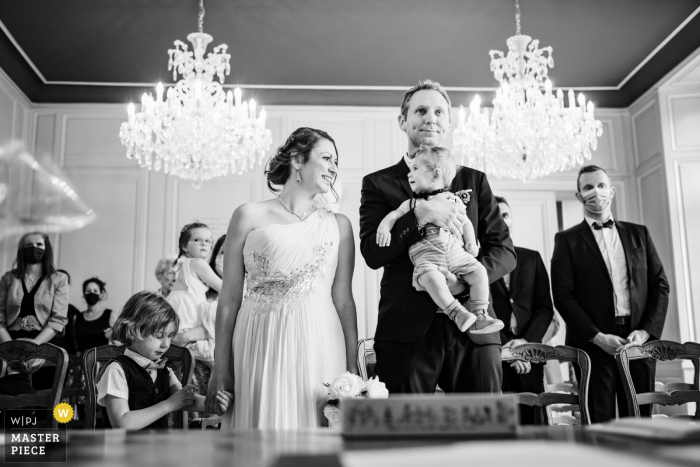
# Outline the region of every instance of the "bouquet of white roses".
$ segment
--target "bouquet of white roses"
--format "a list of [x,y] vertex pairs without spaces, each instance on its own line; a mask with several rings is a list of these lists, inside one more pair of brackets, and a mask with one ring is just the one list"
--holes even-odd
[[365,382],[359,376],[346,372],[333,379],[331,384],[324,383],[325,386],[329,388],[329,399],[323,411],[325,417],[328,419],[330,428],[339,428],[341,423],[340,404],[340,399],[361,397],[373,399],[387,399],[389,394],[384,383],[380,382],[377,377],[371,378]]

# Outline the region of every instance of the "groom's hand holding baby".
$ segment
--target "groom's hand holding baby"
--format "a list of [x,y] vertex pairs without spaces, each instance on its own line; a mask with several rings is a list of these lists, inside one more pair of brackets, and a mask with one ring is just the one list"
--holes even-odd
[[465,206],[461,203],[455,203],[449,195],[455,196],[450,193],[448,196],[437,196],[430,200],[420,204],[415,207],[414,212],[417,220],[420,225],[433,224],[439,227],[447,228],[456,236],[461,238],[463,231],[463,225],[467,219]]

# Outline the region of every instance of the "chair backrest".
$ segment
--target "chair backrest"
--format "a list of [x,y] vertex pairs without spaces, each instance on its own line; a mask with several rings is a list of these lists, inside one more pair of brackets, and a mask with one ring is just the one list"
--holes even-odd
[[360,375],[365,382],[371,377],[377,376],[374,370],[376,363],[376,355],[373,348],[374,338],[369,338],[365,339],[359,339],[358,346],[357,362]]
[[[88,391],[88,397],[85,412],[85,429],[95,429],[97,406],[97,387],[99,366],[104,364],[124,353],[126,345],[118,346],[108,345],[87,350],[83,355],[83,367],[85,371],[86,383]],[[181,364],[181,371],[174,371],[177,376],[179,372],[180,383],[184,386],[190,382],[193,376],[195,361],[194,355],[190,349],[172,344],[163,356],[168,359],[167,367],[174,363]],[[175,418],[175,428],[183,428],[187,426],[186,420],[187,414],[179,410]]]
[[[79,405],[83,405],[87,403],[88,395],[88,390],[84,383],[83,372],[83,360],[81,356],[69,354],[69,360],[65,382],[62,393],[62,399],[69,398],[69,404],[75,408]],[[85,424],[85,419],[78,420],[76,411],[76,416],[68,424],[68,429],[83,428]]]
[[[23,363],[35,359],[43,359],[54,365],[56,369],[52,389],[33,395],[6,396],[0,394],[0,409],[16,409],[28,407],[40,407],[52,410],[60,401],[69,360],[67,352],[63,349],[52,344],[47,343],[39,345],[26,341],[14,340],[0,344],[0,359],[6,363]],[[52,428],[58,428],[58,422],[51,416],[49,420]]]
[[588,388],[591,365],[589,356],[582,350],[566,346],[558,346],[554,347],[542,344],[527,344],[516,347],[507,347],[502,349],[502,360],[505,362],[519,360],[534,363],[544,363],[550,360],[568,361],[579,366],[582,374],[579,383],[578,394],[563,394],[552,392],[547,392],[537,395],[533,393],[520,393],[516,395],[520,404],[531,406],[544,407],[556,404],[578,405],[581,415],[581,424],[586,425],[590,424],[588,405]]
[[[624,349],[616,355],[617,366],[620,373],[626,395],[630,415],[639,418],[641,417],[639,407],[641,405],[653,404],[668,405],[680,405],[695,401],[696,407],[695,419],[700,419],[700,344],[692,342],[687,342],[683,344],[671,341],[657,340],[638,346],[634,346]],[[681,359],[690,360],[694,367],[694,378],[692,384],[680,383],[670,383],[665,386],[665,391],[656,391],[648,393],[637,393],[632,382],[629,364],[630,361],[650,358],[659,361],[671,361]]]

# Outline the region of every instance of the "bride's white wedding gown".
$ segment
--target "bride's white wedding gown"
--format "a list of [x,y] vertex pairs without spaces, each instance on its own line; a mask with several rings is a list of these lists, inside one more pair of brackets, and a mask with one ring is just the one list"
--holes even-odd
[[287,225],[275,224],[251,231],[245,241],[243,252],[246,275],[246,293],[236,321],[232,342],[235,389],[234,410],[225,413],[221,427],[241,429],[295,429],[319,426],[328,391],[324,385],[346,370],[344,337],[331,292],[338,260],[339,232],[335,214],[325,209],[318,209],[303,221]]

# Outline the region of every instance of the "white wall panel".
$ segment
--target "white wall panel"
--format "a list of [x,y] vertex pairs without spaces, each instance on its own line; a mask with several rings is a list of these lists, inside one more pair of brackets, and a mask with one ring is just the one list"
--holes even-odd
[[[662,165],[658,166],[640,175],[638,179],[639,204],[642,208],[642,224],[647,227],[664,267],[667,277],[672,280],[673,276],[672,248],[670,240],[671,234],[669,226],[668,213],[665,196],[658,196],[666,192],[666,185]],[[678,328],[679,324],[676,303],[678,298],[672,293],[670,298],[669,311],[664,330],[663,338],[671,340],[679,340]]]
[[85,114],[72,115],[68,114],[63,117],[63,145],[61,161],[63,166],[72,167],[94,167],[98,166],[115,167],[137,167],[137,162],[126,158],[126,148],[122,146],[119,137],[119,127],[126,120],[126,116],[115,115]]
[[660,132],[660,125],[658,113],[658,107],[653,99],[648,105],[643,108],[637,113],[632,115],[632,126],[636,159],[636,167],[640,166],[646,160],[661,152],[662,142]]
[[82,229],[61,235],[60,248],[57,257],[57,265],[70,273],[73,280],[70,291],[71,303],[84,310],[84,304],[80,287],[83,280],[96,275],[106,282],[109,295],[106,306],[119,310],[132,294],[144,288],[145,242],[145,225],[147,202],[147,175],[139,170],[129,169],[123,170],[81,169],[70,173],[76,190],[98,215],[96,222]]
[[674,96],[670,99],[671,111],[671,115],[672,145],[675,150],[687,150],[700,149],[700,94]]

